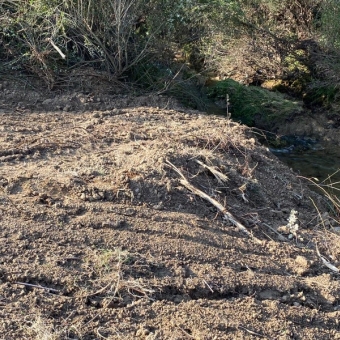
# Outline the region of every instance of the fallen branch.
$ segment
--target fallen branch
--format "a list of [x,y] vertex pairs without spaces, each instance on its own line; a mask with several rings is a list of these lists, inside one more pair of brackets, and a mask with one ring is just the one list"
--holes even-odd
[[188,182],[188,181],[184,176],[179,169],[168,160],[166,160],[168,166],[169,166],[180,175],[182,179],[181,178],[180,183],[192,192],[197,195],[206,200],[217,208],[223,215],[224,219],[228,220],[229,221],[240,230],[248,236],[261,243],[261,241],[255,238],[240,222],[217,201],[211,197]]
[[203,279],[203,281],[209,289],[211,292],[212,293],[214,293],[213,289],[211,287],[207,282],[207,281]]
[[186,180],[181,179],[183,180],[180,180],[180,183],[188,189],[197,195],[206,200],[213,205],[222,213],[224,218],[229,221],[238,228],[242,231],[249,236],[252,236],[250,232],[229,212],[217,201],[202,191],[198,189],[191,184]]
[[55,289],[42,286],[39,285],[29,284],[30,283],[15,282],[15,284],[20,285],[21,285],[34,288],[42,289],[52,292],[56,293],[60,293],[60,291]]
[[196,339],[198,338],[194,337],[181,327],[177,325],[177,328],[183,332],[189,339]]
[[207,165],[202,162],[198,160],[195,161],[204,168],[209,170],[215,177],[220,184],[222,184],[228,181],[228,177],[224,174],[218,171],[212,167],[207,166]]

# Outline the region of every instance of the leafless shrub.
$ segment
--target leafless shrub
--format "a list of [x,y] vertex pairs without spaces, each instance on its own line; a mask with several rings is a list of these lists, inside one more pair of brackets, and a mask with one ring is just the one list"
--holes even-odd
[[96,65],[98,69],[105,70],[114,78],[119,78],[129,69],[146,57],[152,36],[146,37],[138,33],[136,29],[143,0],[114,0],[106,1],[76,0],[64,0],[60,3],[42,0],[29,2],[9,1],[3,1],[5,7],[1,8],[2,20],[6,25],[2,33],[6,49],[12,53],[10,64],[14,67],[23,67],[45,80],[49,87],[53,87],[58,77],[62,75],[64,68],[73,68],[87,64]]

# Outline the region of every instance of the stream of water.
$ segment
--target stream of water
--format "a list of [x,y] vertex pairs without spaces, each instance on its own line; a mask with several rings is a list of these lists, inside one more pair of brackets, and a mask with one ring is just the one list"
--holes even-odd
[[[336,195],[340,198],[340,148],[333,145],[315,141],[315,139],[301,136],[284,136],[277,140],[277,136],[270,134],[259,138],[260,142],[269,147],[270,151],[291,168],[298,174],[304,177],[313,179],[317,184],[325,185],[324,188]],[[226,116],[226,109],[222,109],[213,103],[210,106],[206,111],[210,114],[214,114]],[[263,132],[261,132],[256,136],[259,137]],[[335,189],[331,190],[330,186]]]
[[297,173],[302,176],[310,178],[312,177],[316,178],[321,182],[325,181],[326,184],[333,183],[338,188],[340,189],[340,152],[339,148],[329,146],[315,145],[312,149],[301,151],[294,151],[282,152],[282,150],[270,149],[279,159],[285,163]]
[[[272,153],[276,155],[279,159],[290,167],[298,174],[304,177],[311,178],[313,177],[318,179],[318,183],[327,184],[331,183],[337,188],[339,188],[339,197],[340,195],[340,148],[333,145],[319,143],[311,138],[290,136],[288,136],[281,138],[286,141],[286,146],[282,148],[275,148],[270,146],[269,139],[264,138],[261,142],[267,146],[268,146]],[[222,109],[213,104],[206,110],[210,114],[214,114],[226,116],[225,109]]]

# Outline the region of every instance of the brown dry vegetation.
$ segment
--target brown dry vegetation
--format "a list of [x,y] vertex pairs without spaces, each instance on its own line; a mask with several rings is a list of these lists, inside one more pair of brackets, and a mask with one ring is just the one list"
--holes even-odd
[[[128,97],[124,94],[84,93],[45,94],[40,90],[26,89],[14,82],[2,82],[0,102],[0,241],[0,328],[3,339],[340,339],[339,312],[339,275],[323,264],[316,249],[338,268],[340,259],[339,236],[334,232],[322,198],[308,189],[304,183],[265,148],[259,145],[249,129],[223,118],[181,108],[172,100],[162,97]],[[219,202],[252,233],[250,238],[224,219],[216,208],[181,185],[179,175],[166,164],[167,159],[173,163],[191,184]],[[219,182],[209,170],[199,165],[196,159],[229,177],[225,183]],[[297,212],[298,231],[287,221],[294,208]],[[325,220],[321,224],[314,204],[318,206]]]

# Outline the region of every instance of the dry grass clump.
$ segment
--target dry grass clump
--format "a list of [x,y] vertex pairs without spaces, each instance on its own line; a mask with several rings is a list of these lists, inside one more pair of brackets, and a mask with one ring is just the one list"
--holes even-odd
[[59,332],[55,332],[52,325],[43,317],[40,315],[38,315],[29,328],[29,331],[30,335],[34,336],[34,339],[45,340],[56,340],[60,338],[60,336]]
[[25,328],[25,333],[31,337],[28,339],[41,340],[54,340],[83,339],[83,335],[80,327],[76,324],[72,324],[65,323],[65,326],[61,327],[58,327],[53,324],[53,320],[39,313],[35,317],[32,321],[29,322],[29,326]]
[[332,182],[331,179],[340,169],[323,181],[324,182],[319,183],[317,178],[304,178],[307,180],[322,194],[330,212],[321,213],[314,201],[313,203],[318,213],[318,220],[316,227],[318,236],[317,238],[316,251],[318,256],[324,265],[332,271],[336,273],[340,272],[339,266],[340,262],[340,250],[339,246],[340,236],[340,193],[339,182]]
[[[138,278],[134,277],[134,271],[135,261],[132,255],[127,252],[120,249],[108,250],[101,250],[95,253],[86,261],[85,265],[92,275],[86,282],[86,286],[80,292],[81,296],[86,298],[88,304],[104,307],[112,307],[118,305],[125,305],[136,299],[145,298],[151,299],[155,290],[144,283],[142,278]],[[127,272],[130,272],[130,276],[128,276]]]
[[339,181],[335,182],[332,182],[332,177],[338,173],[340,170],[339,168],[336,172],[329,176],[323,181],[321,182],[316,178],[304,178],[307,180],[319,191],[324,195],[328,204],[330,211],[331,215],[334,216],[331,220],[334,222],[330,223],[323,223],[324,226],[339,224],[340,226],[340,192]]

